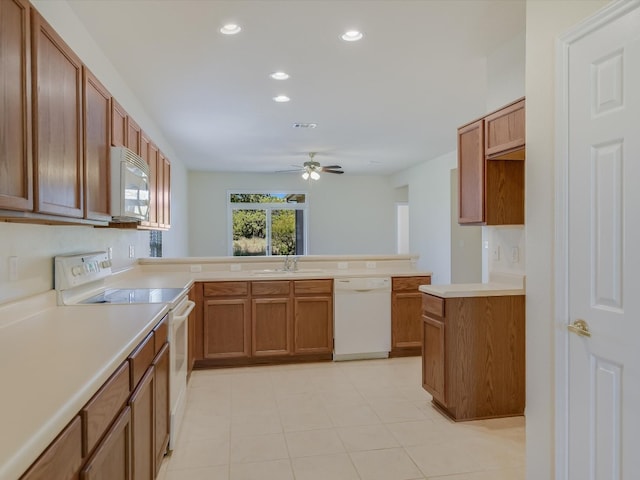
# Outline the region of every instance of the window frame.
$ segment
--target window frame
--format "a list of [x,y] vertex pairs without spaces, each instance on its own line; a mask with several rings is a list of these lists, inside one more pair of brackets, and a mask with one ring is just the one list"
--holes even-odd
[[[247,189],[228,189],[226,192],[227,210],[227,255],[231,257],[235,257],[233,253],[233,210],[265,210],[267,215],[266,222],[266,228],[267,250],[264,257],[283,257],[283,255],[272,255],[271,250],[271,214],[273,210],[299,210],[303,212],[303,251],[302,256],[307,255],[309,246],[308,237],[309,213],[309,195],[307,191],[297,190]],[[303,204],[297,203],[243,203],[231,202],[231,195],[235,194],[292,195],[305,195],[305,201]],[[260,258],[264,256],[256,256],[252,258]]]

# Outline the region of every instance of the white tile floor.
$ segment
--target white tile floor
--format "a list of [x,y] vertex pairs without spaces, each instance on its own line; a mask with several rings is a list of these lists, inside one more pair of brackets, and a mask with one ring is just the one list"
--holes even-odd
[[432,407],[429,396],[421,387],[420,357],[382,360],[305,364],[194,371],[189,385],[187,411],[175,451],[163,461],[159,480],[461,480],[525,480],[524,417],[456,423],[450,421]]

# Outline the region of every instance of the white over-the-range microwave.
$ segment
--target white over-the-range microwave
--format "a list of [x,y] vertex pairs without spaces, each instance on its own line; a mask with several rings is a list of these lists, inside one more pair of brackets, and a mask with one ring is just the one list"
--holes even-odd
[[111,213],[114,222],[148,221],[149,212],[150,194],[149,185],[149,164],[134,152],[123,146],[111,147]]

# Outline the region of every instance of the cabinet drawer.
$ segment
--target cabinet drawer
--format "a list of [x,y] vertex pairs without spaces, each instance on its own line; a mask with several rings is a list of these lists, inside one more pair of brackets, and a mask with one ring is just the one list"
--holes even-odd
[[211,282],[203,284],[203,294],[205,297],[216,296],[247,296],[249,293],[249,286],[248,282]]
[[161,322],[154,328],[154,352],[156,355],[162,349],[163,345],[167,342],[168,336],[168,316],[165,316]]
[[294,291],[295,295],[306,294],[332,294],[333,290],[333,280],[299,280],[294,282]]
[[445,313],[445,303],[444,299],[428,294],[422,294],[422,306],[423,314],[427,315],[427,316],[431,315],[439,317],[444,317]]
[[290,281],[258,281],[251,283],[252,296],[262,296],[281,295],[288,296],[290,292]]
[[128,360],[130,364],[130,389],[133,391],[147,369],[151,364],[155,355],[154,335],[152,331],[140,344],[132,354],[130,355]]
[[417,291],[420,285],[424,285],[431,284],[431,276],[417,276],[413,277],[392,277],[392,291]]
[[114,419],[116,415],[124,405],[130,394],[129,363],[124,362],[86,405],[81,411],[84,431],[83,440],[83,456],[87,455],[95,446]]
[[77,474],[82,463],[82,440],[81,419],[77,415],[63,431],[50,445],[47,449],[21,478],[20,480],[45,480],[54,478],[64,480],[77,478]]

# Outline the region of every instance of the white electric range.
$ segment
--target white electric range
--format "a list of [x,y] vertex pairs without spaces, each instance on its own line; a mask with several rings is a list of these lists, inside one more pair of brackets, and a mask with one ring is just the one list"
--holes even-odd
[[196,304],[187,298],[187,288],[108,288],[113,273],[107,252],[92,252],[80,254],[55,257],[55,287],[58,305],[122,305],[160,303],[165,304],[169,307],[168,330],[170,365],[170,431],[169,450],[173,449],[185,410],[187,391],[187,367],[188,317]]

